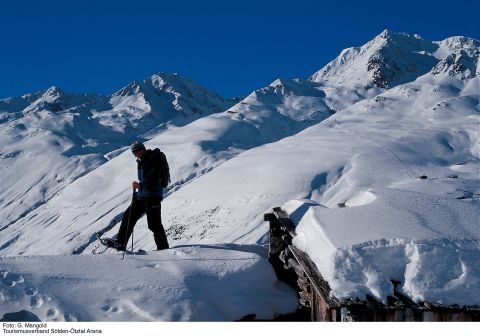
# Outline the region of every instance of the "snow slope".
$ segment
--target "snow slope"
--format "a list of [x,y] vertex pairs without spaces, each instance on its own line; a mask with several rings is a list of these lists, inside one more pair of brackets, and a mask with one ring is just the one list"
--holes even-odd
[[[175,193],[186,185],[246,150],[287,137],[321,121],[349,105],[382,91],[377,89],[366,90],[354,88],[326,87],[320,84],[299,80],[276,80],[268,87],[255,91],[239,103],[224,112],[213,114],[194,121],[182,127],[170,128],[146,143],[149,148],[159,147],[166,153],[171,167],[172,185],[169,193]],[[0,249],[4,255],[31,254],[59,254],[83,252],[95,238],[95,232],[105,231],[119,223],[122,214],[129,202],[131,180],[136,178],[134,158],[129,151],[123,153],[119,151],[114,158],[73,182],[52,196],[48,203],[40,204],[22,217],[4,228],[0,243]],[[47,243],[55,236],[56,245],[52,246]],[[204,213],[209,214],[212,208],[207,208]]]
[[[291,199],[307,199],[323,205],[307,212],[305,207],[287,208],[307,224],[305,229],[299,227],[298,245],[309,253],[326,276],[338,297],[363,296],[368,293],[383,301],[391,291],[390,277],[402,281],[404,291],[414,299],[445,303],[478,304],[478,297],[470,295],[480,290],[479,262],[480,258],[479,145],[480,80],[478,75],[472,77],[468,67],[453,63],[450,71],[439,72],[435,69],[413,82],[393,88],[371,99],[367,99],[292,137],[245,152],[170,196],[164,203],[171,238],[179,242],[188,241],[209,242],[217,239],[238,242],[262,241],[268,231],[260,216],[271,208]],[[205,197],[207,189],[216,191]],[[428,176],[427,180],[417,179],[422,175]],[[471,62],[478,64],[478,57]]]
[[43,92],[0,100],[0,170],[4,179],[0,195],[0,215],[2,219],[1,228],[5,228],[50,199],[56,193],[76,179],[101,165],[119,153],[122,148],[141,136],[149,138],[168,128],[184,125],[203,116],[224,110],[234,103],[227,100],[178,75],[159,73],[139,83],[134,82],[111,96],[101,96],[93,94],[81,95],[69,94],[54,86]]
[[[199,244],[262,244],[268,240],[268,229],[262,215],[273,207],[283,205],[299,224],[296,244],[310,255],[331,283],[334,294],[340,297],[373,295],[382,301],[391,291],[390,277],[402,281],[403,291],[415,299],[458,304],[478,304],[477,298],[467,293],[479,292],[479,174],[480,170],[479,123],[480,102],[479,41],[456,36],[440,42],[429,42],[413,35],[384,32],[359,50],[358,55],[335,61],[308,80],[277,80],[267,87],[256,91],[226,111],[206,116],[180,127],[167,128],[158,134],[153,131],[147,147],[159,147],[166,153],[172,168],[173,182],[162,205],[164,223],[172,246]],[[130,153],[119,150],[111,160],[70,183],[47,201],[1,230],[0,252],[3,256],[42,255],[90,254],[96,251],[94,233],[100,230],[108,237],[117,232],[122,213],[129,203],[131,180],[135,179],[135,164]],[[141,219],[135,230],[135,247],[151,250],[155,247],[145,219]],[[141,101],[133,111],[143,118]],[[403,57],[386,57],[398,54]],[[433,260],[449,260],[442,263]]]

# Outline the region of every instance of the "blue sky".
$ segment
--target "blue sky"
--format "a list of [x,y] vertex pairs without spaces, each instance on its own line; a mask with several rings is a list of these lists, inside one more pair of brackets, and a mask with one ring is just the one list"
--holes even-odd
[[190,1],[132,0],[102,1],[17,0],[2,2],[0,8],[0,98],[38,91],[56,85],[69,92],[79,93],[96,92],[108,95],[134,80],[142,80],[157,72],[177,72],[226,97],[245,95],[268,84],[277,78],[307,78],[335,57],[344,48],[363,45],[386,28],[396,31],[416,33],[430,40],[440,40],[450,36],[461,35],[480,39],[480,0],[466,0],[448,1],[443,0],[361,1],[315,1],[311,0],[243,1]]

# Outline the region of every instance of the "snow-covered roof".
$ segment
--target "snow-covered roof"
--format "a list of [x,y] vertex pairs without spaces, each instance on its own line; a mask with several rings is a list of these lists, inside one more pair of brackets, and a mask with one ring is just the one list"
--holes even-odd
[[478,305],[478,298],[474,295],[480,288],[480,271],[479,228],[480,208],[474,204],[460,200],[435,197],[429,197],[421,193],[394,189],[374,189],[347,202],[346,207],[330,209],[309,200],[291,200],[282,207],[298,225],[296,229],[297,235],[293,241],[294,245],[307,253],[332,288],[332,294],[339,298],[358,298],[363,299],[369,294],[384,302],[393,291],[392,279],[402,281],[401,290],[416,301],[424,301],[451,304]]

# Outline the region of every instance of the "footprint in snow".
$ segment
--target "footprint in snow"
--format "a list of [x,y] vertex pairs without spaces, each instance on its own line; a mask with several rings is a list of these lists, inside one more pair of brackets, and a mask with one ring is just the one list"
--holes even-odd
[[[17,291],[20,290],[30,299],[30,307],[36,309],[42,308],[46,309],[45,314],[46,318],[51,321],[59,321],[60,312],[57,308],[53,307],[46,307],[45,302],[51,302],[52,298],[48,296],[44,295],[40,295],[38,289],[32,286],[26,286],[25,279],[20,273],[11,272],[7,270],[0,270],[0,281],[5,285],[12,288],[16,287],[20,287]],[[78,321],[74,316],[70,316],[64,315],[65,321]],[[0,290],[0,302],[6,301],[5,295]],[[21,284],[26,288],[20,288],[23,286],[17,286]],[[21,293],[17,293],[17,295]]]
[[188,254],[182,251],[183,250],[175,249],[168,249],[170,250],[166,250],[166,252],[174,256],[179,257],[186,257],[187,255]]
[[109,312],[116,313],[120,312],[120,308],[116,306],[111,306],[107,304],[108,305],[106,305],[100,308],[105,312]]
[[153,263],[151,264],[145,264],[144,267],[149,268],[157,268],[161,267],[157,264]]
[[24,279],[22,275],[17,273],[10,273],[7,271],[1,271],[3,272],[1,276],[2,278],[2,282],[9,287],[14,287],[18,284],[20,284],[24,282]]
[[35,295],[39,292],[38,291],[36,288],[32,287],[27,287],[26,289],[25,287],[25,291],[24,289],[26,295],[31,296]]
[[67,313],[63,315],[65,316],[64,317],[65,321],[70,322],[77,322],[78,320],[74,315]]
[[35,295],[31,297],[30,302],[30,306],[33,308],[41,308],[44,303],[44,301],[42,297],[38,295]]
[[59,310],[55,308],[50,308],[52,309],[47,310],[46,314],[48,319],[52,320],[56,320],[58,318],[59,314]]

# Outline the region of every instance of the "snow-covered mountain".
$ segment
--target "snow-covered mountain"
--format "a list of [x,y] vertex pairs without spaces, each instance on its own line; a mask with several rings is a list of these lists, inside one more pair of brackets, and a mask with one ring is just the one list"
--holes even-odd
[[[320,84],[299,80],[277,80],[267,87],[255,91],[239,103],[224,112],[213,114],[192,122],[184,127],[172,128],[155,137],[151,141],[166,153],[172,168],[172,193],[246,150],[290,136],[329,117],[337,111],[355,102],[376,94],[379,89],[361,90],[357,88],[325,87]],[[42,204],[9,226],[4,232],[5,242],[3,252],[10,254],[25,253],[60,254],[83,251],[94,239],[94,233],[113,226],[118,222],[130,196],[130,180],[135,177],[135,166],[131,152],[127,151],[116,157],[57,192],[47,204]],[[20,239],[31,234],[35,227],[41,227],[44,232],[54,230],[50,233],[42,235],[33,243],[26,239]],[[47,243],[52,236],[63,242],[51,248]],[[74,227],[82,228],[79,233]],[[96,200],[91,200],[94,193]],[[58,232],[58,227],[64,228]]]
[[474,75],[478,70],[478,62],[474,62],[478,57],[479,41],[462,37],[454,37],[438,42],[431,42],[416,34],[398,33],[386,30],[364,46],[344,49],[338,57],[310,77],[311,81],[333,83],[339,85],[369,87],[375,86],[383,88],[389,88],[412,81],[428,72],[441,61],[439,65],[442,69],[444,63],[455,63],[452,59],[462,58],[462,65],[470,69],[467,75]]
[[3,228],[14,222],[48,200],[57,192],[79,177],[96,168],[119,153],[123,148],[139,137],[148,139],[168,128],[179,127],[204,116],[225,110],[235,102],[225,99],[176,74],[159,73],[139,83],[134,82],[110,96],[103,96],[94,94],[78,95],[67,93],[56,87],[52,87],[44,91],[19,97],[9,98],[0,101],[0,139],[2,146],[0,153],[0,169],[5,180],[0,195],[0,214]]
[[[9,134],[9,145],[2,149],[2,174],[7,174],[7,190],[2,192],[2,219],[0,251],[4,256],[90,254],[96,251],[95,232],[102,231],[107,236],[113,236],[130,197],[130,182],[136,178],[134,159],[124,146],[143,133],[149,147],[160,147],[166,154],[171,167],[172,183],[162,204],[164,223],[172,246],[233,243],[248,246],[264,243],[268,238],[268,229],[262,215],[273,207],[283,205],[300,224],[297,245],[310,254],[338,297],[373,295],[382,301],[391,290],[390,277],[404,282],[404,291],[417,300],[478,304],[468,293],[480,290],[479,243],[480,148],[479,144],[480,82],[480,41],[463,37],[454,37],[438,42],[428,41],[417,35],[385,31],[362,47],[346,49],[339,56],[308,79],[278,80],[266,87],[255,91],[232,107],[224,100],[211,98],[211,112],[200,112],[191,101],[208,106],[202,99],[210,95],[198,88],[188,93],[192,86],[175,82],[176,76],[156,75],[140,83],[133,83],[109,97],[71,95],[60,102],[55,100],[57,88],[42,99],[44,93],[0,100],[0,134]],[[135,246],[148,250],[155,248],[145,219],[141,219],[135,231]],[[58,187],[48,181],[46,190],[32,188],[45,178],[42,171],[62,171],[70,180]],[[59,167],[43,155],[60,152],[61,157],[78,144],[86,144]],[[35,207],[24,210],[21,216],[13,212],[22,196],[26,203],[36,199]],[[58,111],[34,110],[38,100],[51,107],[68,108]],[[424,286],[421,280],[427,273],[436,285]],[[382,251],[396,258],[387,268]],[[40,122],[44,117],[55,126],[49,131]],[[430,263],[432,256],[437,260],[449,260],[448,265]],[[102,154],[114,150],[107,163]],[[95,136],[88,134],[90,127],[96,127]],[[92,139],[90,152],[84,139]],[[66,163],[76,162],[68,172]],[[104,107],[93,112],[92,105]],[[77,121],[83,112],[83,125]],[[225,103],[223,109],[213,101]],[[27,179],[18,179],[20,171]],[[166,114],[157,113],[171,107]]]
[[108,111],[96,111],[93,115],[102,125],[126,133],[134,132],[138,134],[152,130],[152,124],[156,132],[175,126],[182,126],[202,116],[223,111],[233,105],[233,101],[221,97],[215,93],[204,88],[192,81],[175,74],[160,73],[140,82],[133,82],[113,94],[109,99],[112,109]]

